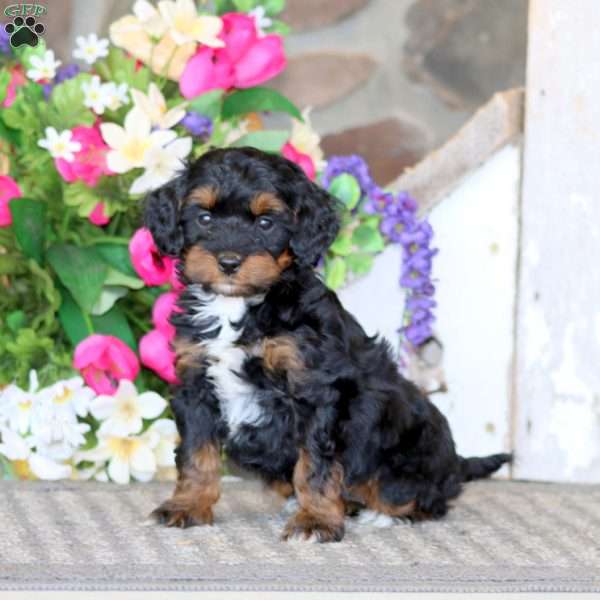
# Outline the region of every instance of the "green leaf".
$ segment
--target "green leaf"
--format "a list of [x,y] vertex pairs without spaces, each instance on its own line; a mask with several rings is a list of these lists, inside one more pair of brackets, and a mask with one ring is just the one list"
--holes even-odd
[[111,309],[117,300],[127,295],[128,289],[125,287],[113,285],[103,286],[99,299],[91,310],[91,314],[97,316],[104,314]]
[[10,201],[9,206],[13,221],[12,225],[18,244],[25,256],[35,259],[38,263],[42,263],[44,255],[45,238],[46,230],[46,211],[47,207],[45,203],[36,200],[25,198],[19,198]]
[[117,84],[124,83],[146,93],[151,79],[151,74],[148,68],[144,66],[136,70],[136,60],[129,56],[121,49],[111,46],[107,57],[103,61],[98,61],[94,64],[94,68],[104,81],[112,81]]
[[96,117],[90,109],[84,106],[84,93],[82,89],[82,84],[91,80],[91,76],[86,73],[82,73],[73,78],[65,81],[53,88],[49,101],[48,124],[60,130],[66,129],[70,129],[76,126],[83,125],[92,126]]
[[383,250],[385,246],[385,241],[378,229],[366,224],[361,224],[353,231],[352,238],[353,243],[361,249],[362,251],[375,253]]
[[137,350],[137,346],[135,337],[126,317],[119,307],[116,304],[111,310],[100,316],[92,316],[92,322],[97,333],[118,337],[135,351]]
[[66,288],[59,286],[59,290],[63,299],[58,311],[58,318],[70,342],[75,346],[85,338],[94,333],[89,327],[89,322],[87,322],[82,311]]
[[0,113],[0,137],[12,145],[18,145],[20,141],[20,133],[17,129],[12,129],[5,124],[4,119],[5,114]]
[[363,275],[369,272],[373,266],[374,260],[374,256],[370,254],[362,253],[354,253],[349,255],[346,259],[347,265],[350,270],[357,275]]
[[189,109],[193,111],[214,119],[220,115],[221,111],[223,94],[224,94],[223,90],[213,90],[195,97],[189,104]]
[[342,286],[346,277],[346,264],[343,258],[339,257],[336,257],[332,259],[326,259],[325,268],[325,282],[328,287],[335,290]]
[[0,72],[0,104],[5,100],[9,83],[11,79],[11,75],[8,70],[4,70]]
[[274,33],[282,36],[286,36],[290,34],[291,28],[285,22],[278,20],[273,20],[271,26],[265,30],[269,33]]
[[131,262],[128,246],[121,244],[115,244],[106,243],[95,245],[95,248],[105,262],[113,268],[123,273],[132,277],[137,277],[137,274]]
[[283,11],[286,3],[285,0],[262,0],[261,4],[265,10],[266,14],[269,16],[273,16]]
[[347,209],[350,210],[354,209],[357,205],[361,196],[361,192],[359,184],[355,177],[347,173],[343,173],[333,179],[329,187],[329,192],[343,202]]
[[109,267],[108,274],[105,281],[105,286],[121,286],[136,290],[144,287],[144,282],[137,277],[133,277],[115,269]]
[[76,181],[64,186],[64,203],[68,206],[72,206],[77,208],[77,214],[82,217],[88,217],[94,209],[96,205],[101,199],[97,192],[80,181]]
[[287,98],[275,90],[265,87],[256,87],[252,88],[239,90],[226,97],[223,103],[222,115],[224,119],[229,119],[235,116],[246,114],[252,112],[264,111],[275,112],[284,112],[301,121],[303,120],[302,116],[298,108]]
[[90,247],[81,248],[73,245],[65,244],[57,244],[50,247],[47,254],[48,260],[62,283],[69,291],[82,310],[89,313],[99,298],[108,273],[108,266],[104,263],[96,250]]
[[255,4],[255,0],[233,0],[233,3],[236,7],[237,11],[246,13],[253,9]]
[[15,310],[6,315],[6,323],[9,328],[14,334],[26,324],[26,316],[23,310]]
[[351,236],[347,233],[343,232],[339,234],[330,247],[329,250],[335,254],[342,256],[346,256],[350,254],[353,246]]
[[282,147],[287,141],[289,137],[289,132],[282,130],[265,130],[248,133],[234,142],[231,146],[238,147],[250,146],[264,151],[273,153],[280,152]]

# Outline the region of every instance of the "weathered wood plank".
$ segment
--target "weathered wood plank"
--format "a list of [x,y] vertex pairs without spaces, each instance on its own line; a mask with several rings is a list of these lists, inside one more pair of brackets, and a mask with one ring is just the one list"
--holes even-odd
[[527,92],[519,288],[517,319],[517,360],[514,426],[517,457],[515,476],[528,479],[599,482],[600,478],[600,267],[600,68],[600,38],[597,34],[599,1],[531,0],[530,10]]

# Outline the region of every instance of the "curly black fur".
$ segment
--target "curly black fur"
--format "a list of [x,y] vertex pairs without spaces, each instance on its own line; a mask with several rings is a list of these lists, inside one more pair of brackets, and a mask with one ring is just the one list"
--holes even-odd
[[[239,334],[234,345],[247,351],[240,371],[230,374],[251,386],[262,420],[244,422],[233,433],[223,413],[222,399],[207,369],[221,358],[200,353],[196,361],[180,372],[181,383],[175,389],[172,405],[181,438],[176,460],[181,473],[196,451],[208,443],[225,446],[229,456],[243,466],[258,473],[268,482],[291,482],[301,447],[310,458],[310,484],[317,493],[327,487],[335,463],[343,469],[342,495],[347,499],[364,483],[376,484],[379,505],[396,507],[413,503],[410,517],[441,517],[447,512],[449,500],[459,495],[463,481],[487,476],[510,459],[510,455],[465,459],[457,456],[447,420],[419,389],[400,375],[388,342],[368,336],[311,268],[338,233],[336,202],[328,193],[307,179],[299,167],[283,158],[250,149],[209,151],[175,180],[148,197],[144,219],[162,253],[185,258],[192,247],[200,247],[217,257],[223,252],[233,250],[244,259],[265,251],[275,259],[288,249],[294,257],[273,283],[251,290],[254,295],[239,323],[232,324]],[[183,311],[172,318],[179,339],[191,341],[200,348],[220,335],[221,327],[200,318],[197,290],[211,292],[211,282],[191,280],[182,266],[181,279],[187,286],[178,303]],[[264,340],[282,336],[292,340],[304,365],[300,374],[266,369],[261,353],[252,351]],[[274,221],[267,235],[260,231],[248,209],[250,199],[265,191],[281,199],[288,209],[267,216]],[[214,190],[217,198],[209,226],[197,224],[204,211],[185,200],[197,188]]]

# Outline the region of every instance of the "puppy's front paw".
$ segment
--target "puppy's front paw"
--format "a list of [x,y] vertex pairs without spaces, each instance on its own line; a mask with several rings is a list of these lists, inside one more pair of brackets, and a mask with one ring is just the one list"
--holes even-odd
[[289,520],[284,529],[282,539],[286,541],[293,539],[313,540],[320,543],[335,542],[341,541],[344,535],[344,523],[329,523],[323,522],[304,510],[301,510]]
[[169,500],[161,505],[151,513],[151,516],[160,524],[170,527],[186,528],[198,525],[212,525],[214,520],[212,508],[208,507],[202,508],[187,509]]

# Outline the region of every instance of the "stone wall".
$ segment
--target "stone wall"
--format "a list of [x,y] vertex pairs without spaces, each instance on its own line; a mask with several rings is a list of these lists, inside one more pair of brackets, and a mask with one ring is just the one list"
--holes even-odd
[[[313,123],[323,136],[323,146],[327,154],[361,153],[365,155],[379,183],[388,183],[432,149],[440,145],[468,119],[472,112],[496,91],[523,84],[525,67],[527,0],[288,0],[284,17],[294,32],[286,40],[290,67],[272,85],[291,97],[299,106],[313,106]],[[46,39],[64,61],[77,34],[106,30],[109,22],[130,11],[132,0],[51,0],[44,20],[47,27]],[[1,11],[13,0],[0,0]]]

